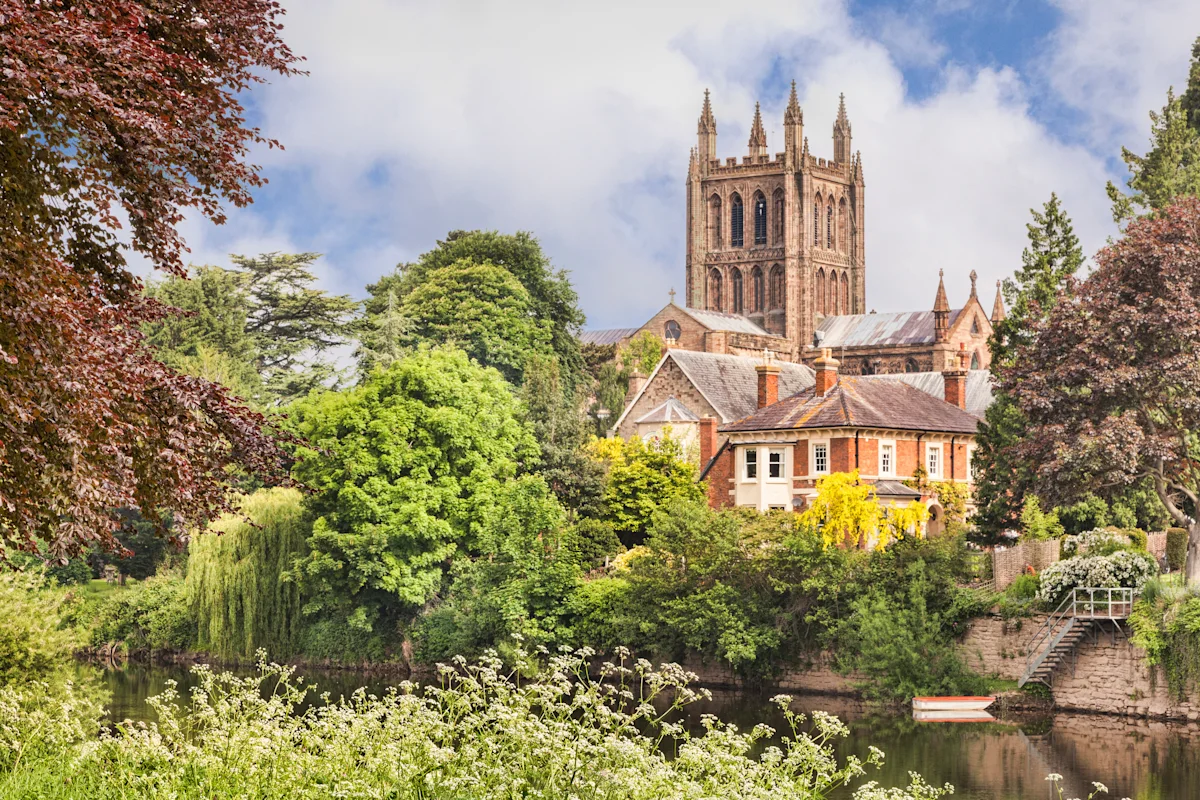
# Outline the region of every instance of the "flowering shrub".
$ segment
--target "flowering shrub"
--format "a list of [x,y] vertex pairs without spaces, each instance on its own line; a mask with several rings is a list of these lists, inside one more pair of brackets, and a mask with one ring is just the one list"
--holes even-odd
[[1137,551],[1119,551],[1107,556],[1079,556],[1058,562],[1048,567],[1040,573],[1039,602],[1058,603],[1068,592],[1077,587],[1124,587],[1138,589],[1148,580],[1158,574],[1158,565],[1149,553]]
[[1098,549],[1126,547],[1130,545],[1129,538],[1119,530],[1094,529],[1075,535],[1069,535],[1062,538],[1062,552],[1065,557],[1072,557],[1078,555],[1083,555]]
[[[310,689],[286,667],[261,665],[259,675],[247,679],[197,666],[199,685],[184,705],[173,688],[151,701],[159,716],[159,723],[127,723],[93,741],[79,744],[71,728],[56,734],[59,745],[40,748],[41,757],[17,770],[0,769],[0,796],[107,798],[130,797],[388,798],[407,800],[431,798],[568,798],[648,800],[822,798],[881,763],[884,754],[873,748],[866,759],[837,760],[831,744],[849,731],[837,718],[814,712],[810,727],[803,716],[789,711],[790,697],[775,697],[785,715],[787,729],[777,741],[771,728],[761,724],[746,733],[706,715],[698,735],[673,720],[681,707],[707,694],[689,687],[695,676],[672,664],[655,669],[647,661],[603,665],[604,682],[592,679],[587,670],[591,650],[549,657],[541,669],[518,652],[518,667],[509,673],[493,655],[470,665],[463,659],[440,667],[438,684],[421,687],[407,682],[379,697],[359,690],[349,698],[303,708]],[[935,800],[953,789],[933,787],[914,774],[905,789],[885,789],[872,782],[855,792],[855,800]],[[14,704],[0,708],[19,717],[22,711]]]

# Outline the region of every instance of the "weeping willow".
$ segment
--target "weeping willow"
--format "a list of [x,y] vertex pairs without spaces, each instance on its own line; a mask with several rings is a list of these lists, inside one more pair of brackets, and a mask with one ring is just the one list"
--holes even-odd
[[294,653],[301,621],[301,600],[297,585],[281,578],[292,565],[293,558],[304,550],[311,525],[303,507],[301,492],[293,489],[263,489],[244,499],[240,510],[255,524],[249,524],[239,516],[223,516],[205,533],[194,537],[189,546],[187,588],[198,622],[198,649],[226,659],[248,659],[261,647],[273,659],[286,659]]

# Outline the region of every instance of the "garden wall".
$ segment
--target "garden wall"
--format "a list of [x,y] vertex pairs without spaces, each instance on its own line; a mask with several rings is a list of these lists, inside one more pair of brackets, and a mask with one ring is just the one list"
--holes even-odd
[[1002,591],[1024,572],[1028,565],[1038,572],[1059,560],[1061,544],[1058,539],[1039,541],[1023,541],[1012,547],[994,550],[992,554],[993,562],[993,574],[997,591]]

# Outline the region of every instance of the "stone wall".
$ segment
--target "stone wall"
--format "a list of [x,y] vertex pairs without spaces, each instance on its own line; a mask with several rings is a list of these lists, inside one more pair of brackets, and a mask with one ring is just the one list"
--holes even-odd
[[1039,571],[1059,560],[1061,544],[1058,539],[1042,541],[1023,541],[1012,547],[1003,550],[997,549],[993,551],[993,573],[997,591],[1002,591],[1024,572],[1027,566],[1032,566],[1034,570]]
[[995,614],[973,620],[967,632],[960,641],[960,653],[970,668],[983,675],[994,675],[1007,680],[1019,680],[1025,666],[1028,641],[1045,622],[1047,616],[1039,614],[1028,618],[1006,620]]

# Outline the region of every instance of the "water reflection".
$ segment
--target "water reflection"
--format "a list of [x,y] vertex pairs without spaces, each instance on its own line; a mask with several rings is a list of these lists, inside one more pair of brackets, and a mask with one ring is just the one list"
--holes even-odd
[[[1044,777],[1051,772],[1064,775],[1063,789],[1066,797],[1086,797],[1094,780],[1108,785],[1110,798],[1130,797],[1136,800],[1180,800],[1200,797],[1200,731],[1195,724],[1181,725],[1074,714],[1002,719],[994,723],[948,724],[918,723],[907,713],[879,713],[852,699],[815,695],[799,695],[792,706],[796,711],[824,711],[845,720],[852,734],[837,745],[838,755],[866,757],[871,744],[887,753],[885,768],[867,777],[888,786],[906,785],[909,770],[919,772],[934,784],[949,782],[957,788],[954,797],[972,800],[1036,800],[1057,798]],[[167,680],[175,679],[183,696],[196,681],[186,668],[131,665],[102,674],[111,695],[110,720],[153,718],[145,700],[165,690]],[[769,699],[774,694],[716,690],[712,699],[689,707],[688,722],[698,727],[701,715],[713,714],[746,730],[761,722],[782,728],[783,717]],[[380,694],[397,679],[352,672],[309,670],[304,674],[335,698],[363,686]],[[851,796],[852,786],[833,795],[838,800]]]

